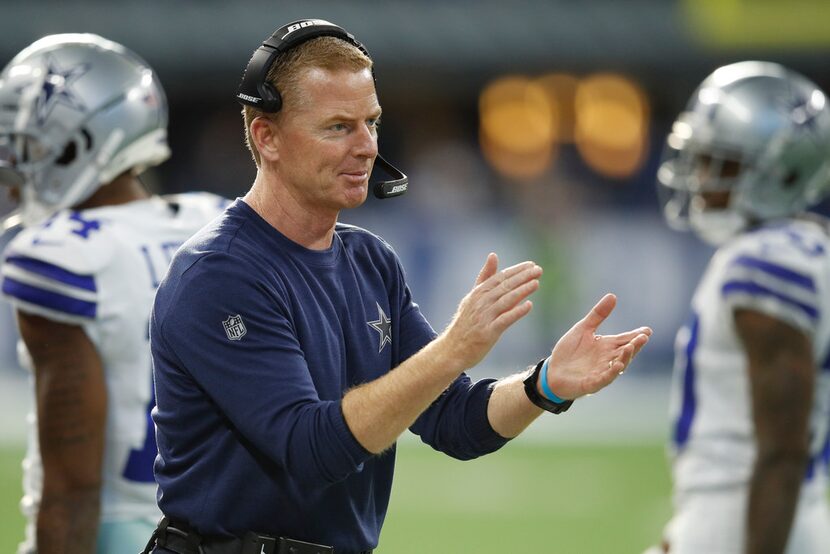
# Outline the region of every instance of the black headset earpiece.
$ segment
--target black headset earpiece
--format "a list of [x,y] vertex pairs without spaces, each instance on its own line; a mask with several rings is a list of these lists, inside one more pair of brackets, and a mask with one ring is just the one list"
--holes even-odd
[[[279,111],[282,105],[281,97],[273,85],[266,80],[267,72],[276,54],[275,50],[260,46],[254,53],[247,67],[237,94],[238,101],[261,110],[267,113],[274,113]],[[259,73],[264,70],[265,75],[260,77]]]
[[[282,100],[279,92],[267,79],[268,73],[276,58],[283,53],[311,39],[323,36],[332,36],[348,42],[362,51],[366,56],[370,57],[367,50],[354,36],[335,24],[319,19],[305,19],[292,22],[277,29],[253,54],[246,68],[236,96],[239,102],[267,113],[276,113],[282,108]],[[408,177],[378,154],[375,161],[375,169],[379,168],[393,179],[384,181],[376,180],[372,186],[373,194],[378,198],[389,198],[403,194],[408,188]]]

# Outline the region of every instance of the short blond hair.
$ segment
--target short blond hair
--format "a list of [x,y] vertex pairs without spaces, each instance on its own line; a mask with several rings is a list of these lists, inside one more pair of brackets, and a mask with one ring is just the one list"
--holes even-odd
[[[284,53],[274,62],[267,75],[267,79],[279,92],[282,99],[282,107],[280,111],[270,116],[275,119],[282,112],[301,102],[298,92],[299,81],[304,71],[313,68],[328,70],[343,70],[358,71],[372,68],[372,60],[357,47],[339,38],[325,36],[310,40]],[[244,123],[246,145],[251,153],[257,166],[260,167],[260,155],[251,137],[251,122],[257,117],[270,115],[246,104],[242,111]]]

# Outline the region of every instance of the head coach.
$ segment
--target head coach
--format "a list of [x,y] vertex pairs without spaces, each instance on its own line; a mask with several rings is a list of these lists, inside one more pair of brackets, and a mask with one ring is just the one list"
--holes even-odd
[[[437,335],[411,296],[401,264],[389,243],[362,228],[338,223],[339,211],[361,206],[371,188],[380,199],[404,193],[408,178],[378,155],[378,131],[381,114],[371,60],[365,48],[347,31],[325,20],[296,20],[278,29],[253,53],[236,98],[243,104],[246,139],[257,166],[257,176],[248,193],[181,248],[158,291],[151,320],[151,341],[157,399],[154,415],[159,451],[155,466],[159,505],[165,515],[145,551],[161,553],[327,553],[348,554],[369,552],[376,547],[390,496],[397,438],[408,428],[432,447],[458,459],[471,459],[497,450],[545,411],[564,412],[575,398],[602,389],[624,370],[652,332],[646,326],[614,336],[594,334],[617,302],[609,293],[557,343],[547,358],[508,378],[473,381],[463,372],[481,361],[506,329],[531,311],[530,295],[538,289],[542,268],[530,261],[499,270],[496,254],[490,254],[447,328]],[[379,166],[390,179],[370,183],[370,174]]]

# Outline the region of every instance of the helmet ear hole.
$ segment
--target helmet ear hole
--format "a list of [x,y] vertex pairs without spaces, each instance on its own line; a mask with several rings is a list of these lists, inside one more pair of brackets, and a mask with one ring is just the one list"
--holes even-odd
[[798,181],[800,176],[798,170],[793,169],[787,173],[787,174],[783,179],[783,184],[785,188],[789,188],[795,185]]
[[56,159],[55,164],[65,166],[73,162],[77,156],[77,146],[75,140],[70,140],[66,145],[63,151],[60,156]]

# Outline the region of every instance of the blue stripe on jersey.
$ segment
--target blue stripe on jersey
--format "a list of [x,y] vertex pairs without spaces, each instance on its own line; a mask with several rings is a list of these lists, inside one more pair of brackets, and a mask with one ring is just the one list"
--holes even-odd
[[[805,480],[810,481],[814,477],[817,463],[822,462],[826,472],[830,467],[830,430],[828,430],[825,439],[824,445],[821,451],[810,458],[805,475]],[[820,370],[825,372],[830,370],[830,353],[829,352]]]
[[78,299],[55,292],[46,290],[29,285],[8,277],[4,277],[2,285],[2,293],[28,303],[52,310],[83,317],[94,318],[96,314],[97,303]]
[[699,319],[697,314],[693,314],[692,320],[689,324],[690,334],[685,350],[685,366],[683,378],[682,404],[680,414],[675,426],[674,440],[676,445],[680,448],[684,446],[688,439],[692,423],[696,410],[696,397],[694,389],[695,375],[695,368],[693,356],[697,345],[698,337]]
[[785,267],[760,259],[744,255],[733,260],[732,265],[738,265],[757,269],[791,283],[809,290],[815,292],[816,288],[813,279],[808,275],[802,274]]
[[6,262],[30,272],[70,286],[94,292],[96,292],[96,284],[93,276],[77,274],[64,269],[58,266],[33,258],[17,255],[13,255],[6,258]]
[[825,440],[822,450],[814,455],[809,459],[805,475],[805,481],[811,481],[815,475],[817,466],[823,465],[825,472],[830,466],[830,435],[828,435]]
[[800,309],[813,320],[817,319],[819,315],[818,309],[811,305],[802,302],[783,294],[753,282],[743,281],[729,281],[722,286],[722,295],[725,297],[734,293],[746,293],[755,296],[771,296]]

